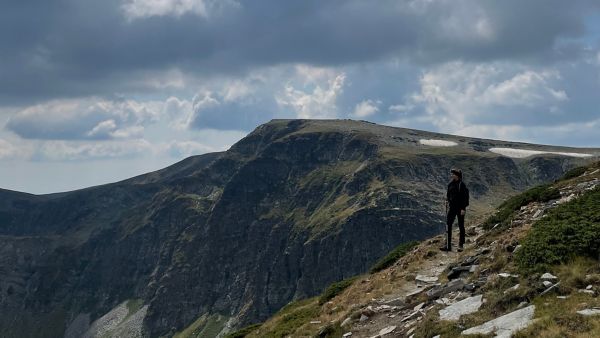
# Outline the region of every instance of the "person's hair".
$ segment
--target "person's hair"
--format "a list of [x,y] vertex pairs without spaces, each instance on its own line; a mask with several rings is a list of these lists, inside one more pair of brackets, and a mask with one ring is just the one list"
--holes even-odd
[[462,179],[462,173],[461,169],[452,168],[450,172],[456,175],[460,178]]

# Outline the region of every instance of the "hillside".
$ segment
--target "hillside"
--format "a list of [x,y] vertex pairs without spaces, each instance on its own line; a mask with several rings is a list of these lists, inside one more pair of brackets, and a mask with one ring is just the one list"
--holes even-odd
[[466,251],[445,253],[437,249],[443,241],[443,236],[436,236],[410,248],[403,248],[404,255],[382,270],[356,276],[343,283],[335,284],[320,296],[290,303],[265,323],[232,333],[227,337],[416,337],[600,337],[600,222],[600,161],[593,165],[572,171],[553,184],[537,187],[509,199],[486,221],[475,224],[470,228]]
[[209,336],[265,320],[293,299],[304,299],[320,294],[329,284],[367,271],[377,260],[399,244],[434,236],[443,232],[443,197],[450,167],[461,167],[471,191],[470,219],[475,220],[485,216],[506,197],[540,183],[551,182],[569,169],[597,159],[600,150],[557,147],[478,139],[381,126],[365,122],[345,121],[275,120],[259,127],[225,152],[192,157],[162,170],[116,183],[58,194],[36,195],[0,190],[0,335],[4,337],[56,337],[99,336],[127,331],[129,336],[171,336],[191,326]]

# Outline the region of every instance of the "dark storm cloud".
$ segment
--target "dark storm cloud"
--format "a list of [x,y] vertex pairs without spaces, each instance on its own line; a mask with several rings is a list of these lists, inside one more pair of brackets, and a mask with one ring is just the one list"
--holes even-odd
[[582,47],[577,39],[585,33],[583,16],[597,6],[591,1],[439,1],[435,2],[413,1],[277,1],[273,0],[245,1],[236,6],[202,16],[194,13],[141,17],[128,20],[122,8],[123,1],[57,0],[53,1],[5,1],[0,16],[0,104],[27,104],[37,100],[61,97],[111,94],[116,92],[153,90],[134,80],[145,72],[158,71],[174,67],[196,76],[239,74],[256,67],[291,62],[299,62],[317,65],[340,65],[355,62],[371,62],[393,55],[418,63],[435,63],[456,59],[480,61],[502,59],[516,59],[537,63],[578,56]]

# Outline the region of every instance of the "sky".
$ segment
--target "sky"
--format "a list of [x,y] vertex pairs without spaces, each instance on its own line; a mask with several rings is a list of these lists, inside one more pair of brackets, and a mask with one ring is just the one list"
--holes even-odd
[[120,180],[170,165],[191,155],[224,150],[263,123],[275,118],[350,118],[394,126],[476,137],[580,147],[600,147],[600,2],[579,0],[384,0],[372,1],[344,0],[101,0],[3,0],[0,15],[0,188],[39,194],[66,191]]

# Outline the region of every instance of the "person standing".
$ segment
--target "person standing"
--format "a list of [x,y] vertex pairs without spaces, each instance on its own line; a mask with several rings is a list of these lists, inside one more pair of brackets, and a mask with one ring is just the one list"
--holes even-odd
[[450,173],[452,179],[447,188],[446,205],[447,217],[446,221],[447,239],[446,246],[439,249],[443,251],[451,251],[452,245],[451,246],[452,228],[455,218],[458,218],[459,233],[458,252],[463,251],[463,246],[465,242],[465,232],[464,221],[467,207],[469,204],[469,191],[462,179],[462,171],[459,169],[451,169]]

